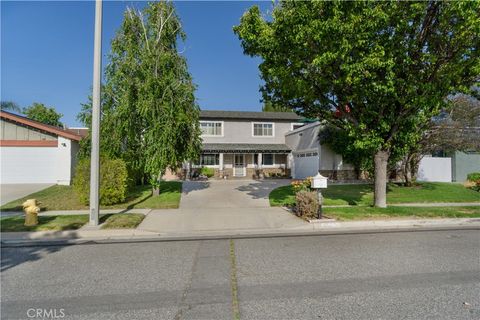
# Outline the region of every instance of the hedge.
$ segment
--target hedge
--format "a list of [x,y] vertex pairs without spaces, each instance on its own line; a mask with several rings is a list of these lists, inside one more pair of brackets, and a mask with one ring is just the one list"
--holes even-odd
[[467,179],[470,183],[471,181],[474,185],[472,187],[473,190],[480,191],[480,172],[472,172],[474,173],[470,173],[467,175]]
[[[124,202],[126,198],[128,190],[128,174],[127,167],[124,161],[120,159],[115,159],[101,158],[100,163],[100,182],[99,199],[101,205],[111,205]],[[89,204],[90,190],[90,159],[82,159],[77,163],[75,174],[73,181],[73,188],[79,199],[83,204],[87,205]]]
[[208,178],[209,178],[213,177],[215,172],[213,168],[206,167],[202,167],[200,171],[200,174],[206,176]]

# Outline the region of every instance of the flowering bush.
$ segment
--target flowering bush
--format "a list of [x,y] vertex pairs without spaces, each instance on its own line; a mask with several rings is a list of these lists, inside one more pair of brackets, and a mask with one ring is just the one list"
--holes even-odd
[[308,177],[307,179],[301,180],[295,180],[291,182],[291,185],[294,192],[297,193],[301,191],[311,191],[312,177]]

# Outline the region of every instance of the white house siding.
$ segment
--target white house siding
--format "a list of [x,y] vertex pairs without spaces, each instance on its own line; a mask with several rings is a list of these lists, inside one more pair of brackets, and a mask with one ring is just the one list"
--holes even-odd
[[65,138],[58,137],[58,147],[32,147],[28,146],[16,147],[0,147],[0,154],[1,169],[0,182],[4,184],[39,183],[52,183],[66,185],[70,184],[72,176],[72,156],[73,149],[78,150],[78,143]]
[[[223,124],[223,136],[202,136],[203,143],[231,143],[254,144],[285,144],[285,134],[290,131],[293,121],[283,121],[275,120],[277,121],[263,120],[256,121],[250,120],[226,120],[222,119],[218,120],[202,120],[200,121],[221,121]],[[274,137],[254,137],[252,130],[252,122],[257,122],[274,123]]]
[[417,181],[440,182],[452,182],[452,171],[451,158],[437,157],[424,157],[420,162],[417,177]]
[[292,149],[292,156],[290,162],[292,166],[292,176],[296,179],[302,179],[316,174],[319,170],[324,171],[350,171],[354,169],[352,165],[343,162],[342,156],[334,153],[331,149],[324,145],[320,145],[318,137],[319,131],[321,127],[319,123],[315,122],[316,123],[309,124],[286,134],[285,139],[286,144]]
[[27,183],[57,183],[57,161],[55,161],[57,154],[57,147],[1,147],[1,175],[0,179],[2,184]]

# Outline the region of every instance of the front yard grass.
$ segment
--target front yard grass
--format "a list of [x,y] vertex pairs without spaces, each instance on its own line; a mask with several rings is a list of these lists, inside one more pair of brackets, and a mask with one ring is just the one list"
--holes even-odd
[[[182,183],[177,181],[161,181],[160,196],[152,196],[151,190],[151,186],[135,186],[128,196],[124,203],[108,206],[101,206],[102,209],[125,209],[142,208],[161,209],[178,208],[181,196]],[[22,211],[22,204],[25,200],[35,198],[42,204],[40,206],[42,211],[49,210],[84,210],[89,208],[78,201],[78,198],[71,186],[66,186],[56,185],[8,203],[0,207],[0,211]]]
[[[89,216],[85,214],[78,215],[62,215],[40,216],[38,217],[39,223],[37,226],[24,226],[25,216],[19,216],[5,217],[0,219],[0,228],[1,232],[39,231],[53,231],[76,230],[80,228],[88,222]],[[143,220],[145,216],[142,214],[119,214],[105,214],[100,216],[100,223],[103,223],[102,229],[117,229],[136,228]]]
[[480,217],[480,206],[470,207],[398,207],[378,208],[363,206],[359,206],[355,207],[348,207],[324,208],[324,217],[333,218],[339,220],[364,220],[396,218],[476,218]]
[[8,232],[31,231],[53,231],[74,230],[78,229],[87,223],[89,219],[88,215],[56,215],[52,216],[38,216],[39,224],[36,226],[24,226],[24,222],[25,220],[24,216],[15,216],[2,218],[0,221],[1,227],[0,225],[1,232]]
[[146,215],[140,214],[129,213],[127,214],[109,214],[102,216],[100,221],[103,222],[102,229],[131,229],[135,228],[142,222]]
[[[387,203],[391,204],[404,203],[434,203],[457,202],[480,202],[480,193],[467,188],[460,184],[454,183],[424,182],[412,187],[406,187],[396,184],[389,184],[387,190]],[[373,204],[373,186],[366,184],[358,184],[354,185],[332,185],[321,192],[324,197],[324,205],[344,205],[369,206]],[[295,204],[295,197],[292,187],[290,185],[277,188],[270,193],[269,198],[271,206],[291,206]]]

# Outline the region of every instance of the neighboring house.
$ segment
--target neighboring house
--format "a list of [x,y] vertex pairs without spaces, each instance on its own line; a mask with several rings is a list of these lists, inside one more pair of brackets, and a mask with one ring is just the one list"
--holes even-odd
[[464,152],[456,151],[451,155],[452,161],[452,181],[457,182],[465,182],[467,179],[467,174],[475,172],[480,172],[480,151],[474,152]]
[[25,183],[50,183],[70,185],[73,174],[80,140],[86,133],[86,128],[65,129],[44,124],[9,112],[0,111],[0,151],[1,173],[0,180],[2,184]]
[[272,176],[276,175],[297,178],[303,178],[314,175],[320,170],[325,171],[329,174],[347,169],[353,172],[353,169],[342,163],[341,156],[333,154],[327,147],[321,146],[318,140],[318,134],[319,122],[305,125],[302,118],[294,113],[284,112],[208,111],[201,111],[200,120],[203,144],[200,159],[194,163],[192,167],[210,167],[215,169],[215,177],[244,177],[249,178],[258,177],[261,173],[265,176]]
[[442,182],[466,182],[468,173],[480,172],[480,152],[470,151],[472,152],[466,152],[456,151],[454,152],[440,152],[436,154],[438,156],[427,155],[422,158],[420,162],[417,177],[417,181]]

